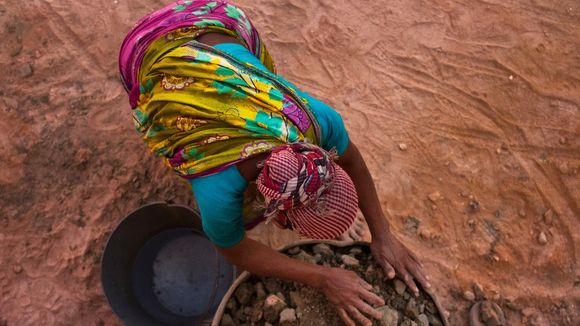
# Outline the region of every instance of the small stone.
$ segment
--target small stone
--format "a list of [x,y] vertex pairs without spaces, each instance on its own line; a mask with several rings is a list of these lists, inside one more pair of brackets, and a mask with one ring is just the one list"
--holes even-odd
[[255,284],[255,289],[256,295],[258,300],[263,300],[265,297],[266,299],[266,291],[263,283],[261,282],[259,282]]
[[382,313],[382,317],[379,321],[379,325],[382,326],[397,326],[397,324],[399,316],[397,311],[387,306],[383,306],[376,309],[377,310]]
[[563,145],[567,144],[567,138],[562,136],[562,137],[559,138],[559,142],[562,146]]
[[25,77],[29,77],[33,75],[33,69],[31,64],[29,63],[27,63],[20,67],[19,72],[20,77],[27,78]]
[[233,298],[230,298],[230,299],[226,305],[226,308],[230,311],[234,311],[238,309],[238,305],[237,301]]
[[544,223],[548,225],[552,225],[553,223],[553,219],[554,215],[552,210],[550,209],[549,209],[543,214],[544,222]]
[[271,293],[276,293],[281,291],[282,289],[280,284],[276,279],[272,278],[267,278],[264,282],[265,287],[268,292]]
[[418,326],[416,322],[411,320],[407,320],[403,321],[400,325],[403,326]]
[[288,250],[288,254],[292,255],[296,255],[300,253],[302,251],[299,246],[294,246],[296,247],[293,247],[289,249]]
[[398,146],[401,151],[406,151],[408,149],[408,145],[404,143],[400,143]]
[[518,212],[518,215],[523,218],[526,217],[526,213],[524,209],[520,209]]
[[473,291],[476,297],[476,298],[480,300],[484,298],[484,293],[483,288],[480,283],[474,282],[472,287],[474,291]]
[[508,79],[511,80],[515,79],[514,78],[514,76],[513,75],[509,75]]
[[430,201],[435,202],[442,198],[441,194],[437,191],[434,192],[430,193],[428,196],[429,200],[432,200]]
[[299,306],[304,306],[304,303],[302,298],[299,293],[300,292],[292,291],[289,294],[291,304],[294,306],[301,307]]
[[561,173],[564,174],[568,174],[570,170],[567,162],[562,162],[558,167]]
[[429,320],[427,316],[428,315],[422,314],[418,316],[417,321],[419,326],[429,326]]
[[220,324],[220,326],[236,326],[236,324],[230,315],[226,313],[226,314],[223,315]]
[[19,264],[15,264],[13,267],[13,272],[16,274],[20,274],[23,270],[22,266]]
[[334,254],[333,250],[331,249],[329,245],[321,243],[314,246],[313,247],[313,251],[315,254],[319,254],[323,256],[324,257],[333,256]]
[[468,205],[469,211],[473,213],[474,212],[478,211],[480,205],[478,201],[473,199],[474,200],[470,200]]
[[282,323],[288,322],[289,323],[296,321],[296,312],[295,310],[290,308],[286,308],[280,313],[280,317],[279,322]]
[[295,259],[308,263],[312,264],[316,264],[316,260],[315,258],[304,251],[300,251],[298,254],[291,256]]
[[417,304],[415,300],[416,299],[412,299],[410,300],[409,300],[406,306],[404,311],[406,316],[407,316],[410,318],[415,319],[418,317],[419,313]]
[[358,255],[362,253],[362,249],[359,247],[354,247],[350,249],[349,252],[350,255],[354,256]]
[[245,305],[250,302],[253,293],[253,289],[251,285],[248,283],[242,283],[235,292],[235,296],[238,301],[241,305]]
[[404,291],[405,293],[406,287],[407,287],[405,283],[397,279],[395,279],[394,282],[394,286],[395,290],[399,295],[403,295]]
[[538,236],[538,243],[542,245],[543,245],[547,244],[548,240],[546,234],[544,232],[540,232]]
[[359,260],[349,255],[342,255],[341,258],[342,261],[345,265],[350,266],[358,266],[360,265]]
[[275,295],[271,295],[266,298],[264,303],[263,316],[266,321],[272,323],[277,323],[279,318],[280,312],[286,308],[287,306],[285,302],[282,299]]
[[463,292],[463,296],[466,300],[470,301],[474,301],[475,299],[475,294],[471,291],[467,290]]
[[250,311],[250,320],[252,323],[256,323],[260,321],[261,320],[263,316],[263,312],[261,308],[257,307],[253,307]]

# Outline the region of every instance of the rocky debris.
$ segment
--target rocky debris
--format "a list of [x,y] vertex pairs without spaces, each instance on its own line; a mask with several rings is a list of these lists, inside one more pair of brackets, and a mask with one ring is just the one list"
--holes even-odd
[[387,306],[377,308],[378,312],[379,311],[383,314],[381,320],[380,318],[379,325],[382,326],[397,326],[399,315],[397,311]]
[[279,322],[281,323],[292,322],[296,321],[296,313],[295,309],[287,308],[286,308],[280,313]]
[[398,146],[401,151],[406,151],[408,149],[408,145],[404,143],[400,143]]
[[295,246],[297,247],[293,247],[288,250],[288,254],[292,255],[296,255],[300,253],[302,251],[299,246]]
[[287,306],[285,302],[280,298],[276,295],[269,295],[264,302],[264,306],[263,315],[264,318],[267,322],[274,323],[278,322],[280,314]]
[[247,283],[242,283],[235,292],[235,294],[234,294],[236,298],[240,304],[244,305],[250,302],[252,294],[253,294],[253,290],[251,285]]
[[480,206],[479,202],[477,200],[473,199],[471,200],[470,200],[468,204],[468,208],[469,212],[473,213],[478,211]]
[[264,285],[262,282],[259,282],[255,284],[255,290],[256,296],[258,300],[262,300],[267,297],[265,296],[267,295],[266,292]]
[[313,247],[313,251],[315,254],[319,254],[323,256],[324,257],[330,257],[334,255],[334,253],[330,247],[329,245],[320,243],[322,244],[317,244],[314,246]]
[[226,313],[227,314],[224,314],[221,320],[220,325],[221,326],[236,326],[236,324],[230,315]]
[[475,294],[471,291],[467,290],[463,292],[463,298],[469,301],[474,301],[475,299]]
[[433,202],[435,202],[441,199],[442,197],[442,196],[438,191],[434,191],[436,192],[433,192],[428,195],[428,199]]
[[405,315],[409,317],[409,318],[416,319],[419,315],[419,310],[416,302],[414,299],[410,299],[407,303],[405,307]]
[[[252,276],[241,284],[227,303],[221,325],[280,325],[289,326],[312,325],[338,325],[342,323],[334,307],[322,293],[308,286],[294,282],[287,282],[271,278]],[[311,262],[316,258],[318,264],[334,267],[341,267],[356,273],[373,286],[373,292],[385,300],[385,306],[376,308],[384,314],[380,320],[373,320],[373,325],[383,325],[396,326],[443,325],[440,314],[431,298],[425,292],[420,292],[418,297],[414,297],[406,290],[407,286],[399,279],[388,279],[384,277],[381,267],[375,262],[367,246],[334,247],[324,244],[300,246],[298,250],[293,248],[287,251],[293,258]]]
[[395,281],[394,279],[394,284],[395,290],[399,295],[403,295],[407,287],[405,283],[397,279]]
[[480,300],[484,299],[484,293],[482,285],[476,282],[474,282],[472,287],[475,295],[476,299]]
[[480,318],[484,323],[484,325],[489,326],[505,326],[504,321],[503,313],[501,311],[499,307],[487,301],[482,303],[480,313]]
[[303,251],[301,251],[297,254],[292,256],[294,258],[302,261],[305,262],[313,264],[316,264],[316,260],[315,257],[312,256]]
[[349,255],[342,255],[341,258],[342,262],[347,266],[359,266],[359,260]]
[[547,244],[548,240],[546,234],[544,232],[540,232],[538,235],[538,236],[537,240],[539,244],[543,245]]
[[420,315],[419,315],[417,319],[418,321],[418,325],[421,326],[429,326],[429,320],[427,316],[428,315],[422,314]]

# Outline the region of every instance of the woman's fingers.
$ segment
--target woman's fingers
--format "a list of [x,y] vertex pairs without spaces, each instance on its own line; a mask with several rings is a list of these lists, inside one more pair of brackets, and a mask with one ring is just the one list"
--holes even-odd
[[[357,309],[363,313],[374,318],[375,319],[381,319],[383,314],[379,311],[375,309],[368,304],[364,302],[359,302],[356,306]],[[383,304],[384,306],[384,301]]]
[[418,296],[419,292],[419,291],[414,281],[412,275],[405,269],[403,269],[400,271],[400,275],[403,280],[410,289],[414,294],[416,296]]
[[385,304],[384,300],[382,298],[375,294],[369,291],[362,291],[361,294],[362,299],[370,304],[378,306],[384,306]]
[[383,259],[380,262],[387,277],[390,279],[394,278],[396,274],[394,268],[390,263]]
[[430,282],[429,284],[428,278],[421,268],[418,268],[416,267],[411,269],[411,273],[417,281],[421,284],[423,288],[428,289],[431,287]]
[[370,320],[361,313],[356,307],[350,306],[348,308],[348,313],[361,324],[365,326],[372,326],[372,321]]
[[356,326],[354,321],[350,318],[346,311],[342,308],[338,308],[338,314],[339,316],[347,326]]

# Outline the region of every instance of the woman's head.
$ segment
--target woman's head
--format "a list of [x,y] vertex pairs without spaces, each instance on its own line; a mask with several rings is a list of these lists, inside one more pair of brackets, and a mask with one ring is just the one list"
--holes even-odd
[[277,147],[264,162],[264,166],[257,180],[257,187],[266,200],[266,216],[281,226],[291,229],[306,237],[318,239],[331,239],[340,236],[351,226],[356,217],[358,202],[356,191],[353,183],[347,173],[333,161],[334,155],[314,145],[303,143],[296,143]]

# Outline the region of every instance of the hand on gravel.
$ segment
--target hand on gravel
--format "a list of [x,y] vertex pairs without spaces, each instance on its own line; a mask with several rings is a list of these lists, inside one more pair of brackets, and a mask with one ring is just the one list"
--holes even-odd
[[378,319],[382,318],[382,313],[374,309],[372,305],[381,306],[385,305],[385,301],[370,291],[373,287],[353,272],[337,268],[331,268],[326,275],[325,279],[320,290],[324,293],[330,302],[334,304],[338,311],[340,317],[346,325],[353,326],[355,325],[354,319],[362,325],[371,326],[372,322],[365,315]]
[[390,232],[380,239],[373,239],[371,246],[371,250],[374,257],[383,268],[387,276],[392,279],[397,274],[407,285],[416,296],[420,293],[415,282],[419,282],[424,289],[429,289],[430,285],[428,281],[428,276],[424,273],[422,265],[414,254]]

